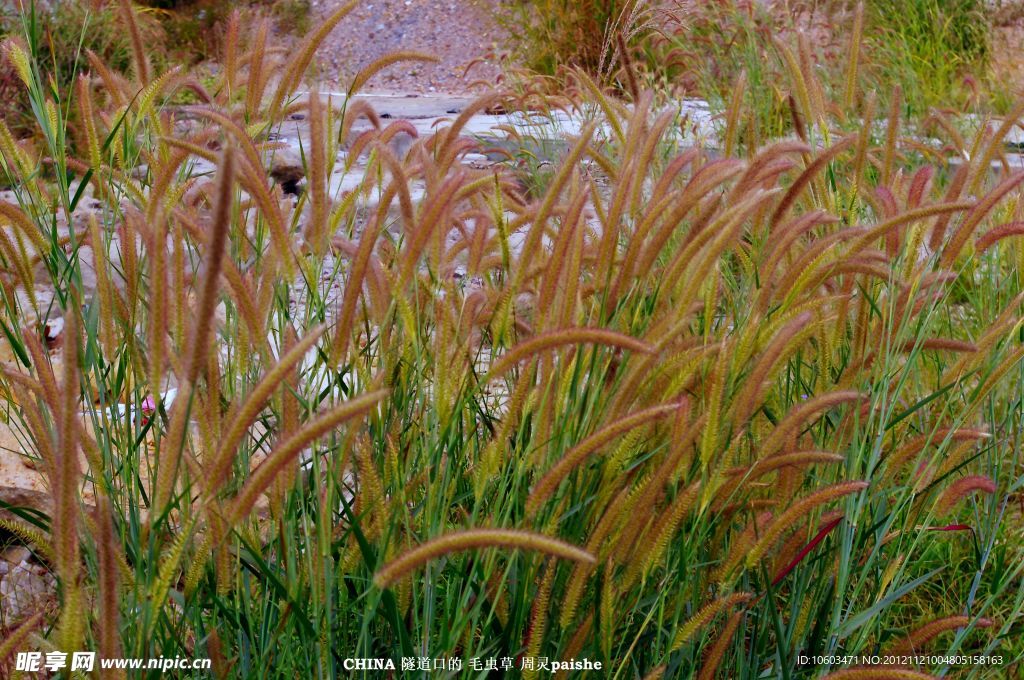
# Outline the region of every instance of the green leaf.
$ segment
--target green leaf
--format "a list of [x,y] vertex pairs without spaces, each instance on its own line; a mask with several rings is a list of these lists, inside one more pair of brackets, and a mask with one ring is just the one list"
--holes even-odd
[[874,619],[884,610],[896,601],[943,570],[945,567],[939,567],[918,578],[906,583],[893,591],[887,596],[865,610],[848,619],[839,629],[838,639],[843,640],[863,625]]

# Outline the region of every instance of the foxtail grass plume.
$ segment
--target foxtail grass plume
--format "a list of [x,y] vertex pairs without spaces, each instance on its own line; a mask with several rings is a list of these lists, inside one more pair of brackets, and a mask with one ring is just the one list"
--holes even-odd
[[993,626],[993,621],[987,618],[977,618],[961,615],[941,618],[930,622],[914,630],[905,638],[887,647],[883,653],[890,655],[910,655],[922,653],[925,649],[925,645],[931,640],[946,631],[951,631],[971,626],[976,629],[981,628],[987,628]]
[[427,562],[452,552],[497,547],[528,550],[545,553],[562,559],[593,564],[595,560],[592,554],[565,542],[540,534],[517,530],[503,529],[470,529],[439,536],[399,555],[379,569],[374,576],[374,583],[381,588],[386,588]]

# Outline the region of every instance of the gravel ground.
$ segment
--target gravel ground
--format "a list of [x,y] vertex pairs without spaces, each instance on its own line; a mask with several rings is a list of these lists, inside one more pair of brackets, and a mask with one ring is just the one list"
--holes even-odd
[[[386,69],[369,81],[363,91],[414,94],[442,93],[465,94],[473,80],[493,82],[500,72],[495,59],[505,38],[503,32],[495,23],[490,12],[500,6],[501,0],[369,0],[362,3],[338,25],[327,39],[319,52],[321,87],[343,91],[352,75],[381,57],[398,50],[414,50],[430,53],[440,58],[440,63],[418,62],[401,62]],[[326,17],[342,4],[342,0],[311,0],[312,8],[318,18]],[[465,67],[475,59],[485,59],[487,63],[478,63],[466,74]]]

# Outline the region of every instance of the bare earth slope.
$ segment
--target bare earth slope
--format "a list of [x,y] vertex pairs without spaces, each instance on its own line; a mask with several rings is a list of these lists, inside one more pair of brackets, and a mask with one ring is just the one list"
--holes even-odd
[[[499,72],[494,58],[503,40],[502,30],[495,24],[491,12],[500,5],[500,0],[366,0],[348,15],[326,40],[319,53],[321,88],[343,91],[352,75],[381,57],[400,50],[422,51],[438,56],[440,63],[402,62],[388,68],[369,81],[364,91],[404,93],[465,93],[471,81],[482,79],[493,82]],[[342,5],[342,0],[312,0],[311,4],[318,21]],[[487,63],[477,63],[467,75],[464,68],[476,59],[485,59]]]

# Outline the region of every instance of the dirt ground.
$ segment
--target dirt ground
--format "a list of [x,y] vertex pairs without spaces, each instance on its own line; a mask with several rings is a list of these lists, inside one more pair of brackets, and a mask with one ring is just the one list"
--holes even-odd
[[[437,93],[464,94],[474,80],[494,81],[500,72],[496,60],[504,42],[504,33],[494,20],[493,12],[501,7],[501,0],[367,0],[350,13],[326,40],[319,53],[321,87],[342,91],[356,72],[389,53],[404,50],[422,51],[435,55],[441,60],[437,63],[421,62],[404,62],[389,67],[369,81],[363,91],[424,94]],[[318,18],[326,17],[341,4],[341,0],[311,0],[312,8]],[[476,60],[483,60],[472,67],[467,74],[465,67]]]

